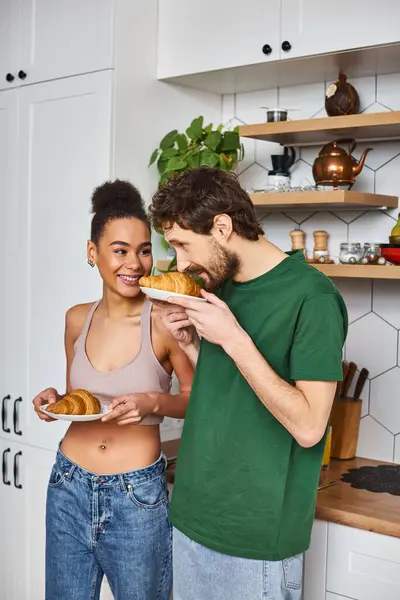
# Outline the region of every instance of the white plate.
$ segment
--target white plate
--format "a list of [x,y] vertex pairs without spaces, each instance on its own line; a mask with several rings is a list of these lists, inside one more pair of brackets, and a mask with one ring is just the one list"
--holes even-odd
[[192,300],[203,302],[208,302],[205,298],[196,297],[188,295],[181,294],[173,292],[168,292],[168,291],[151,288],[141,287],[141,291],[150,298],[157,300],[168,302],[168,298],[174,297],[181,298],[186,298]]
[[109,413],[108,406],[101,405],[101,412],[97,414],[91,415],[78,415],[56,414],[46,411],[48,404],[45,405],[41,406],[40,410],[45,414],[50,417],[59,420],[63,421],[78,422],[85,422],[97,420],[101,419],[104,415]]

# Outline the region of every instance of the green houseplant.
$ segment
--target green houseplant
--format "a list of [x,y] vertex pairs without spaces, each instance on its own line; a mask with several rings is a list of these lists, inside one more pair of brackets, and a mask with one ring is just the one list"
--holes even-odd
[[[239,137],[238,128],[224,131],[223,125],[218,125],[214,130],[212,122],[204,127],[204,116],[199,116],[193,120],[184,133],[173,130],[166,134],[160,142],[159,146],[151,155],[149,166],[157,164],[159,176],[159,184],[162,185],[171,175],[183,172],[188,169],[204,166],[217,167],[226,171],[231,171],[244,156],[244,149]],[[169,266],[169,270],[174,269],[177,259],[173,259]],[[164,237],[162,237],[162,244],[165,249],[169,247]]]

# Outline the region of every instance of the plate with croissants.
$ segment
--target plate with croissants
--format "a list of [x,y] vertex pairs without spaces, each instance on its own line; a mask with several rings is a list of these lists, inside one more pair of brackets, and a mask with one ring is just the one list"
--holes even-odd
[[140,278],[139,284],[143,293],[150,298],[157,300],[166,301],[171,297],[184,297],[199,301],[206,302],[205,298],[201,297],[201,286],[187,274],[173,271],[158,275],[154,275]]
[[56,402],[42,406],[41,411],[52,418],[67,421],[91,421],[100,419],[109,412],[108,407],[101,404],[99,400],[89,392],[85,390],[74,390]]

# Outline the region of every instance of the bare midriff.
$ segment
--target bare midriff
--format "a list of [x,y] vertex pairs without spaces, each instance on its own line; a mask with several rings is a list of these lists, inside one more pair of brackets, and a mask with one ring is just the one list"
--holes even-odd
[[61,449],[65,456],[84,469],[99,475],[108,475],[122,473],[144,468],[156,461],[159,457],[161,447],[159,425],[119,425],[115,422],[104,423],[100,421],[93,421],[84,423],[72,422],[62,442]]

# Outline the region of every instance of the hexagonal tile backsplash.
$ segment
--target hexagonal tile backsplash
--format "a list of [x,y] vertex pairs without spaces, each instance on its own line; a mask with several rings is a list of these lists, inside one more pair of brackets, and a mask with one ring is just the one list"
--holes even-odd
[[[370,370],[370,380],[362,393],[363,407],[358,448],[358,455],[373,459],[400,462],[400,281],[350,280],[335,281],[348,306],[350,325],[345,351],[347,358]],[[295,210],[282,213],[272,212],[261,217],[267,237],[284,250],[290,249],[289,230],[301,227],[307,234],[308,252],[312,247],[312,232],[316,229],[326,229],[329,233],[329,247],[331,255],[337,260],[341,241],[385,241],[397,217],[397,211],[361,211],[315,212]],[[324,91],[328,82],[317,84],[223,96],[223,123],[254,123],[263,121],[265,114],[259,107],[276,105],[297,109],[288,115],[293,119],[311,118],[324,115]],[[364,169],[357,181],[357,189],[385,194],[400,195],[400,140],[389,142],[370,142],[374,149],[368,156]],[[350,80],[359,91],[362,112],[378,112],[400,109],[400,74]],[[280,150],[277,144],[259,142],[248,144],[248,153],[240,171],[241,182],[246,189],[255,188],[267,180],[267,171],[271,168],[270,155]],[[296,151],[298,161],[292,170],[292,185],[313,183],[311,167],[320,147],[306,147]],[[360,144],[355,151],[356,158],[368,144]]]

